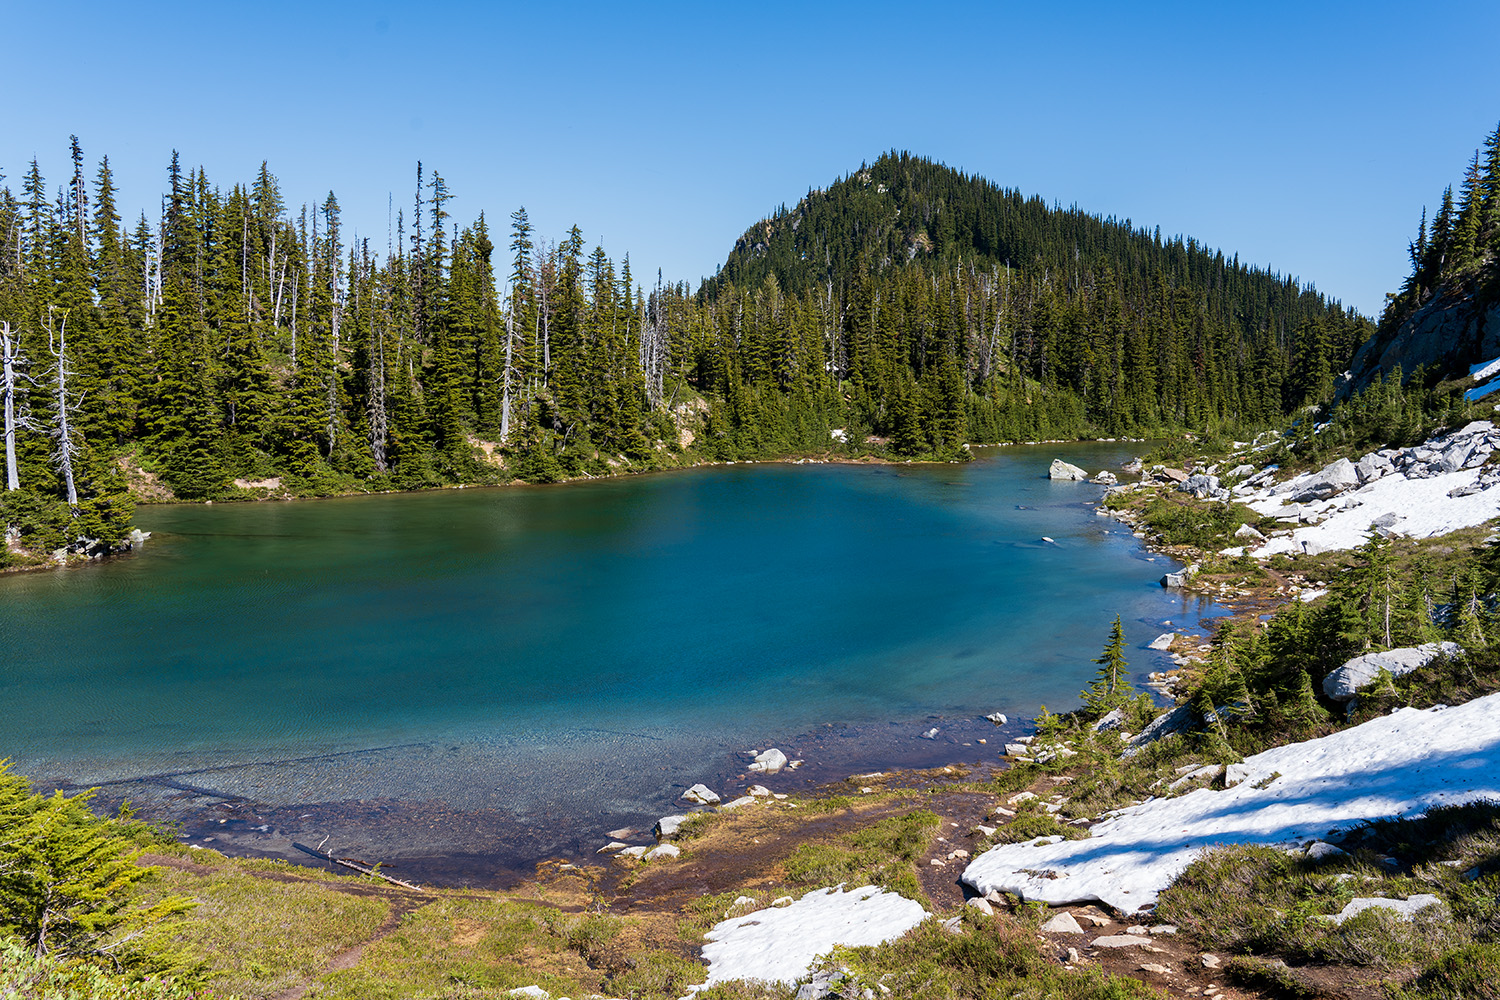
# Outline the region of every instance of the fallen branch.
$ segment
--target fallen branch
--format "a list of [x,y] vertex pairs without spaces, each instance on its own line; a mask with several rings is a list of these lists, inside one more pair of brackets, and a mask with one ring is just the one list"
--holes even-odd
[[316,849],[293,841],[293,847],[330,862],[385,881],[400,887],[419,892],[425,892],[424,887],[383,874],[374,867],[348,859],[338,858],[321,849],[329,838],[325,837],[323,842]]

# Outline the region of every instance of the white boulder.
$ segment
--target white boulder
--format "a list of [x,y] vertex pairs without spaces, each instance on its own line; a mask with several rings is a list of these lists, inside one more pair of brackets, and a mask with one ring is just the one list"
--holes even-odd
[[1079,467],[1056,458],[1051,464],[1048,477],[1052,480],[1075,481],[1085,481],[1089,478],[1087,472]]
[[1360,484],[1355,465],[1346,458],[1340,458],[1301,482],[1294,499],[1301,503],[1329,498]]
[[1346,702],[1354,698],[1358,689],[1373,682],[1383,668],[1395,676],[1400,676],[1422,667],[1439,655],[1452,656],[1461,655],[1462,649],[1454,642],[1442,642],[1365,654],[1351,659],[1328,675],[1323,682],[1324,693],[1331,701]]
[[1323,918],[1336,924],[1341,924],[1357,914],[1369,909],[1379,908],[1393,911],[1399,918],[1409,921],[1419,912],[1433,906],[1442,906],[1442,901],[1438,896],[1431,894],[1414,894],[1404,901],[1377,897],[1355,897],[1339,913]]
[[690,788],[679,798],[696,804],[709,805],[718,804],[721,800],[720,796],[699,782]]
[[756,755],[747,770],[762,773],[776,773],[788,765],[788,759],[782,751],[776,748],[771,748]]
[[656,823],[653,831],[658,840],[667,840],[676,836],[682,826],[689,818],[685,815],[677,814],[663,817]]

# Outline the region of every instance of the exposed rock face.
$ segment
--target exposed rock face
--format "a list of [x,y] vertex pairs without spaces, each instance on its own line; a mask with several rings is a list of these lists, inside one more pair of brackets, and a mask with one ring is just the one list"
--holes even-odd
[[1382,669],[1388,670],[1393,676],[1400,676],[1417,669],[1440,655],[1455,656],[1462,654],[1462,649],[1454,642],[1442,642],[1361,655],[1350,660],[1329,674],[1323,682],[1324,693],[1331,701],[1346,702],[1354,698],[1356,691],[1374,680]]
[[1053,480],[1074,481],[1086,481],[1089,477],[1085,470],[1056,458],[1049,467],[1049,479]]
[[1470,363],[1500,355],[1500,274],[1492,268],[1481,288],[1445,288],[1393,330],[1382,330],[1360,347],[1351,364],[1351,378],[1340,390],[1341,397],[1361,390],[1398,365],[1407,377],[1422,364],[1450,376],[1463,374]]

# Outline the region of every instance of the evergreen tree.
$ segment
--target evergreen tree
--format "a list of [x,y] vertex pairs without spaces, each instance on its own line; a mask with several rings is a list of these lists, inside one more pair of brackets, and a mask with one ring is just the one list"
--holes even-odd
[[1124,643],[1121,617],[1117,615],[1111,627],[1110,636],[1100,657],[1093,659],[1099,666],[1094,679],[1080,694],[1090,714],[1101,715],[1128,702],[1134,695],[1127,672],[1127,663],[1123,656]]

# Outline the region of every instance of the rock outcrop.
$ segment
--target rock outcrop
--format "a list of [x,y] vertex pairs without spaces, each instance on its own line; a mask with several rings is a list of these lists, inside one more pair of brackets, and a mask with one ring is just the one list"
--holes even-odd
[[1470,363],[1500,356],[1500,269],[1491,267],[1487,275],[1477,282],[1440,289],[1435,296],[1393,328],[1380,330],[1359,348],[1351,364],[1351,376],[1340,388],[1340,397],[1352,395],[1399,366],[1407,377],[1421,365],[1450,377],[1463,375]]

